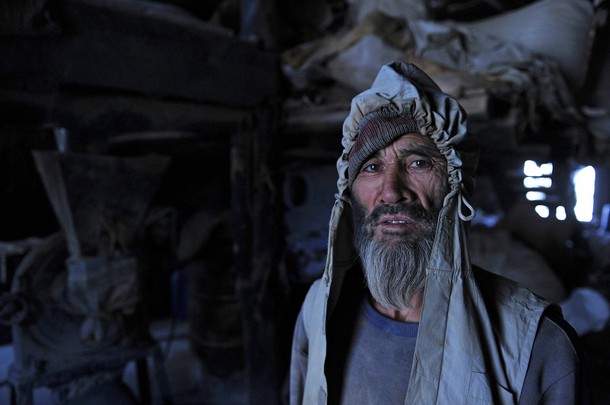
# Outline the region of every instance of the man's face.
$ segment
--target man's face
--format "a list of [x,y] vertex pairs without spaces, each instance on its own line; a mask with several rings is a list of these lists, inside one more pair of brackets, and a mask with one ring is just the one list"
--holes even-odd
[[390,241],[394,239],[404,239],[421,231],[422,223],[431,215],[437,216],[448,190],[446,162],[430,138],[411,132],[401,137],[366,160],[352,185],[352,194],[356,209],[356,215],[363,218],[374,219],[374,223],[367,224],[376,241]]
[[354,211],[355,241],[362,263],[369,290],[376,301],[387,308],[402,310],[411,308],[411,301],[414,295],[423,289],[425,278],[425,270],[432,248],[438,216],[448,189],[446,161],[430,139],[419,134],[412,133],[404,135],[365,161],[352,186],[352,196]]

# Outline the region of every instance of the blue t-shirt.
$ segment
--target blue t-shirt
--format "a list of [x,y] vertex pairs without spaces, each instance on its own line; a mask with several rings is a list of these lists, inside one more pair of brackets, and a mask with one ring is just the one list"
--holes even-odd
[[393,320],[382,315],[375,310],[367,297],[362,300],[352,342],[352,346],[346,362],[341,403],[345,405],[362,404],[403,404],[408,386],[419,323],[406,323]]

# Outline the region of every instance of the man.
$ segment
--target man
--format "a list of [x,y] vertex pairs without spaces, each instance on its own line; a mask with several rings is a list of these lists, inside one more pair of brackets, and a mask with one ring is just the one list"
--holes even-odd
[[570,404],[585,401],[581,360],[573,343],[573,331],[546,301],[514,283],[471,266],[467,251],[466,229],[475,212],[467,201],[473,192],[478,150],[467,134],[465,113],[456,101],[440,91],[437,85],[414,65],[395,62],[382,67],[371,89],[355,97],[343,128],[343,153],[338,162],[338,192],[330,222],[329,251],[324,276],[313,284],[305,300],[295,328],[290,375],[291,404],[549,404]]

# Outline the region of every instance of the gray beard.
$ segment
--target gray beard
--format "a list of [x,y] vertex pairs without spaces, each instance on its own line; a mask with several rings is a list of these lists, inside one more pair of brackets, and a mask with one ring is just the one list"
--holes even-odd
[[[415,294],[423,290],[425,284],[426,272],[434,241],[438,212],[429,212],[420,207],[396,206],[382,206],[372,212],[367,218],[363,218],[361,208],[357,207],[355,218],[355,240],[362,264],[367,285],[374,300],[385,307],[394,310],[405,310],[412,309],[412,299]],[[388,211],[409,213],[411,217],[419,220],[421,227],[408,234],[403,235],[398,239],[375,241],[374,236],[374,229],[373,225],[380,214]]]

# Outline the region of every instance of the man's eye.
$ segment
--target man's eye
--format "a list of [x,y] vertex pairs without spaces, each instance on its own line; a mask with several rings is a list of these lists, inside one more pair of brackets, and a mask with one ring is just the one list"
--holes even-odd
[[380,169],[380,165],[376,163],[368,163],[364,165],[363,166],[362,171],[365,172],[378,172]]
[[415,159],[408,163],[407,170],[414,171],[428,171],[432,169],[433,165],[434,165],[432,161],[428,159]]

